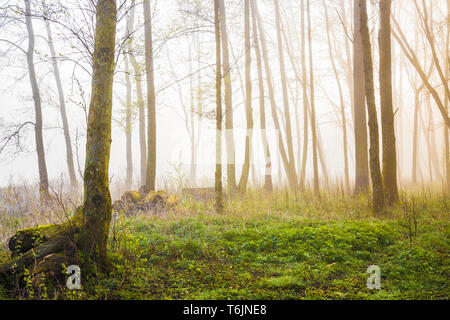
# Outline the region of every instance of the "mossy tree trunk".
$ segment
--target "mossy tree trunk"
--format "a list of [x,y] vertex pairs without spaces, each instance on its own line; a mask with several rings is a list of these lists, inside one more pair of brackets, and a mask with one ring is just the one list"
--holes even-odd
[[98,0],[96,8],[96,21],[95,44],[93,58],[93,68],[91,100],[89,110],[86,149],[86,158],[84,178],[84,203],[82,207],[77,208],[73,217],[63,224],[42,226],[20,230],[10,240],[8,244],[13,257],[10,261],[0,266],[0,279],[12,273],[19,273],[25,269],[31,267],[37,280],[40,273],[44,273],[56,266],[61,274],[63,268],[59,268],[61,261],[67,265],[80,262],[77,253],[82,252],[81,262],[87,265],[95,265],[98,271],[108,271],[110,266],[107,256],[107,243],[112,210],[108,173],[111,139],[112,91],[113,83],[115,48],[116,12],[116,0]]
[[93,57],[93,66],[92,89],[88,120],[86,151],[86,159],[84,177],[84,202],[81,234],[79,240],[80,249],[95,265],[101,269],[108,266],[107,257],[107,242],[112,210],[108,173],[111,141],[111,124],[113,79],[115,48],[116,10],[116,0],[98,0],[96,8],[96,22],[95,45]]

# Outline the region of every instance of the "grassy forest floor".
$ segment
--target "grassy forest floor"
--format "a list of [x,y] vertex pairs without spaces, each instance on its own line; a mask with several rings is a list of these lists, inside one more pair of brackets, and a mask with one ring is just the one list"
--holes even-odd
[[[422,192],[411,195],[402,194],[401,204],[376,217],[369,208],[370,200],[366,195],[351,199],[338,194],[326,195],[319,201],[309,194],[296,195],[280,191],[271,196],[265,196],[256,189],[243,198],[228,201],[224,215],[214,213],[213,204],[183,200],[174,209],[155,215],[147,214],[131,217],[120,216],[112,222],[109,253],[117,269],[107,277],[96,279],[84,284],[83,290],[59,292],[59,298],[68,299],[450,299],[450,282],[449,258],[450,250],[449,226],[450,198],[441,192]],[[369,265],[378,265],[381,270],[381,290],[369,290],[365,284],[369,275],[366,271]],[[24,222],[1,216],[0,236],[5,239],[6,231]],[[28,287],[20,295],[25,298],[50,298],[53,294],[44,288],[39,294]],[[0,251],[0,262],[6,261],[10,256],[5,246]],[[11,293],[0,287],[0,298],[11,298]]]

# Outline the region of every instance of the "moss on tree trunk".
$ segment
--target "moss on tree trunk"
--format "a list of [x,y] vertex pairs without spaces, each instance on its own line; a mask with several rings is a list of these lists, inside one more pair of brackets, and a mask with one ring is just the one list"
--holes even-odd
[[111,141],[112,94],[115,50],[116,8],[116,0],[98,0],[97,7],[95,45],[93,61],[92,93],[89,111],[86,150],[86,157],[84,177],[84,199],[82,225],[79,242],[80,248],[85,257],[101,269],[105,269],[109,264],[107,260],[107,242],[112,210],[111,198],[109,188],[109,177],[108,173]]

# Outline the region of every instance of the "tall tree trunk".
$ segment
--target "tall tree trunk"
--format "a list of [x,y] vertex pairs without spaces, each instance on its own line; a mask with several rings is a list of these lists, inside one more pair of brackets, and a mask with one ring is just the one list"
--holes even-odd
[[383,185],[380,167],[379,156],[379,138],[377,112],[375,102],[373,75],[373,69],[371,47],[368,25],[367,11],[366,4],[366,0],[360,0],[360,20],[361,36],[363,52],[364,69],[365,79],[365,89],[367,102],[370,140],[370,171],[372,180],[373,194],[373,207],[375,212],[380,212],[384,207],[384,198]]
[[251,0],[252,26],[255,49],[256,56],[258,77],[259,93],[260,124],[261,132],[262,143],[265,161],[265,189],[268,193],[273,191],[272,173],[272,168],[271,157],[266,128],[265,100],[265,94],[263,78],[262,60],[261,55],[257,26],[256,15],[254,3],[255,0]]
[[[136,87],[137,102],[138,106],[139,128],[140,154],[140,181],[141,185],[145,185],[147,166],[147,147],[146,130],[145,109],[145,105],[142,86],[142,71],[138,64],[134,52],[133,39],[132,37],[128,43],[128,48],[130,60],[134,72],[134,76]],[[129,14],[128,25],[128,29],[132,32],[134,27],[134,23],[136,3],[131,5]]]
[[220,0],[220,17],[221,39],[223,63],[223,71],[225,102],[225,127],[226,131],[225,133],[227,156],[227,181],[228,187],[231,192],[235,191],[237,186],[236,183],[235,160],[235,147],[233,125],[233,115],[232,94],[231,69],[229,55],[229,49],[225,6],[223,0]]
[[283,139],[282,133],[280,129],[280,123],[278,117],[274,91],[273,87],[271,70],[267,52],[267,46],[266,46],[264,29],[261,17],[258,10],[257,3],[253,2],[254,13],[255,13],[258,26],[261,44],[261,48],[263,60],[266,73],[266,77],[270,102],[271,106],[272,117],[274,122],[275,128],[278,132],[278,142],[280,151],[280,155],[291,189],[295,190],[297,182],[294,178],[294,176],[290,174],[291,171],[284,144]]
[[42,118],[42,110],[40,94],[34,65],[34,57],[35,39],[32,21],[32,17],[30,0],[24,0],[26,9],[26,24],[28,36],[28,49],[26,53],[27,62],[30,82],[32,90],[35,112],[35,140],[37,152],[39,175],[39,188],[41,199],[47,198],[48,194],[48,179],[42,130],[43,125]]
[[303,144],[302,161],[300,177],[300,187],[303,191],[305,187],[306,166],[308,146],[308,140],[309,142],[308,133],[308,119],[309,113],[308,111],[309,105],[307,89],[308,82],[307,78],[306,59],[306,52],[305,29],[305,9],[304,0],[301,0],[301,54],[302,76],[302,82],[303,104],[303,119],[304,123],[303,128]]
[[307,0],[307,8],[308,30],[309,55],[310,77],[310,99],[311,107],[310,114],[311,122],[312,144],[313,157],[314,183],[314,191],[316,196],[320,196],[319,184],[318,169],[317,146],[316,116],[315,109],[314,84],[313,60],[312,53],[312,32],[311,21],[310,4],[310,0]]
[[249,175],[251,151],[252,149],[253,127],[252,104],[252,92],[251,69],[251,56],[250,33],[250,5],[249,0],[244,0],[245,22],[244,32],[245,42],[245,86],[246,90],[245,95],[245,106],[247,127],[245,147],[245,156],[244,163],[238,188],[241,192],[245,192],[247,186]]
[[84,199],[82,225],[79,241],[81,250],[98,268],[103,269],[109,267],[107,256],[107,243],[112,210],[108,171],[110,154],[111,137],[112,96],[115,50],[116,10],[116,0],[98,0],[96,7],[96,17],[95,44],[93,58],[92,92],[89,110],[86,148],[86,157],[84,177]]
[[[295,161],[293,148],[292,133],[289,100],[287,88],[287,83],[283,50],[283,44],[281,31],[282,27],[278,0],[274,0],[275,14],[276,24],[276,28],[278,47],[278,51],[280,70],[283,100],[285,120],[286,132],[286,142],[288,151],[289,167],[289,174],[293,180],[297,181],[297,177],[295,165]],[[295,185],[295,189],[297,189],[297,182]]]
[[347,143],[347,129],[346,122],[345,109],[342,88],[334,58],[333,51],[332,46],[331,48],[330,30],[328,14],[326,5],[324,0],[323,0],[323,4],[325,12],[326,29],[327,33],[328,48],[331,62],[338,87],[340,102],[340,107],[342,123],[343,137],[343,149],[345,172],[345,188],[348,193],[350,187],[349,178],[348,158]]
[[61,79],[55,50],[53,40],[50,23],[46,18],[45,22],[52,62],[53,71],[57,88],[58,93],[60,110],[62,122],[65,141],[66,149],[66,156],[69,175],[70,180],[72,188],[77,188],[77,182],[74,165],[73,156],[73,152],[72,147],[69,127],[66,110],[65,99]]
[[145,49],[146,76],[147,78],[147,98],[148,120],[148,151],[147,162],[146,181],[144,189],[147,192],[155,190],[156,176],[156,100],[154,77],[153,49],[151,11],[150,8],[150,0],[143,0],[144,17]]
[[380,87],[381,121],[382,127],[382,145],[383,181],[384,185],[385,199],[388,204],[395,204],[398,200],[397,173],[397,166],[396,143],[394,124],[394,115],[392,97],[392,77],[391,54],[391,25],[390,21],[391,9],[391,0],[380,0],[380,19],[379,42],[380,66],[380,77],[379,75]]
[[365,91],[363,54],[360,27],[360,4],[361,0],[354,0],[354,27],[353,50],[353,66],[354,120],[355,150],[355,193],[364,192],[368,190],[369,184],[368,150],[366,106]]
[[222,184],[222,90],[221,55],[221,41],[220,26],[221,22],[220,7],[220,0],[214,0],[215,26],[216,55],[216,158],[215,181],[215,203],[216,209],[220,214],[223,210],[224,204],[223,205]]
[[132,145],[132,119],[131,121],[132,113],[131,107],[132,91],[128,56],[125,52],[124,56],[125,66],[126,97],[126,112],[125,110],[126,116],[125,132],[126,138],[126,172],[125,185],[127,190],[131,189],[132,183],[133,168]]

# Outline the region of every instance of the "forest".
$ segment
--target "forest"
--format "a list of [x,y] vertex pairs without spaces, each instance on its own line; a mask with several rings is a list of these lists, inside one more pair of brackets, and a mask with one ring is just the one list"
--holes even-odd
[[[450,0],[0,0],[0,253],[0,300],[448,300],[450,296],[450,154],[449,147],[450,55]],[[253,305],[251,312],[265,310]]]

